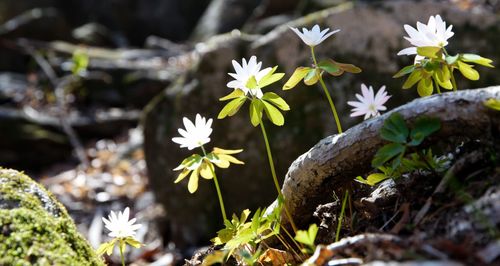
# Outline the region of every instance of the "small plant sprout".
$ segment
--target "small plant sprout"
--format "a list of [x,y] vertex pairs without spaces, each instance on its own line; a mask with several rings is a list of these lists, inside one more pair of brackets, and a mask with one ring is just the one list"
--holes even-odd
[[[236,73],[227,73],[235,79],[226,85],[234,91],[218,100],[222,101],[229,101],[219,113],[218,118],[222,119],[226,117],[235,115],[246,101],[250,101],[249,110],[250,120],[251,124],[255,127],[260,125],[265,144],[273,180],[278,193],[279,198],[283,198],[275,170],[274,163],[267,134],[262,117],[264,112],[268,119],[274,124],[278,126],[284,125],[284,117],[281,112],[290,110],[289,104],[276,93],[270,92],[263,93],[261,89],[280,80],[284,75],[284,73],[275,73],[278,67],[261,69],[262,62],[257,62],[256,56],[252,56],[250,60],[242,59],[241,65],[233,59],[232,63]],[[295,232],[296,228],[287,209],[285,208],[286,213]]]
[[315,241],[318,230],[318,226],[315,224],[311,224],[308,230],[298,230],[295,237],[295,240],[305,245],[305,249],[301,251],[306,254],[310,254],[314,253],[315,247],[316,249]]
[[100,255],[106,254],[111,255],[113,251],[116,244],[118,244],[122,265],[125,265],[125,260],[124,253],[125,255],[126,246],[129,245],[135,248],[140,248],[142,244],[137,240],[135,239],[135,235],[136,231],[141,227],[141,224],[135,224],[137,218],[129,219],[130,210],[127,206],[124,211],[117,214],[112,210],[107,220],[106,218],[102,218],[106,228],[110,231],[109,236],[113,238],[111,241],[101,244],[97,250],[97,254]]
[[181,148],[186,148],[190,150],[200,147],[202,151],[203,156],[198,154],[193,154],[183,160],[179,166],[174,169],[174,171],[181,171],[174,183],[178,183],[189,175],[188,190],[191,193],[195,193],[198,187],[199,176],[208,180],[213,179],[216,189],[222,215],[224,221],[227,220],[224,204],[214,165],[220,168],[228,168],[230,163],[237,164],[245,164],[231,155],[244,151],[240,149],[236,150],[227,150],[215,147],[214,146],[213,151],[207,154],[204,145],[210,142],[210,136],[212,132],[211,126],[213,121],[212,119],[207,119],[197,113],[194,124],[186,117],[183,118],[185,129],[179,128],[178,131],[182,137],[173,137],[172,141],[179,144]]
[[397,55],[416,55],[413,65],[406,66],[392,77],[397,78],[410,74],[403,85],[403,89],[408,89],[417,84],[417,92],[421,97],[433,94],[434,88],[440,95],[441,91],[440,88],[457,91],[458,90],[454,75],[454,71],[458,69],[464,77],[470,80],[478,80],[480,76],[478,72],[471,64],[475,64],[493,68],[492,60],[473,54],[462,54],[450,55],[445,48],[448,44],[448,40],[453,36],[452,25],[446,26],[446,22],[442,19],[440,15],[430,17],[427,24],[417,22],[417,29],[408,25],[404,25],[405,30],[410,37],[405,37],[413,46],[400,51]]
[[360,101],[348,101],[348,105],[355,107],[352,110],[351,117],[362,116],[364,115],[364,120],[368,119],[371,117],[375,117],[380,115],[380,111],[384,111],[387,109],[384,105],[388,100],[391,96],[387,94],[385,90],[385,86],[382,86],[376,94],[375,94],[372,86],[367,87],[365,84],[361,84],[362,95],[356,93],[356,98]]
[[491,109],[495,110],[500,111],[500,99],[489,98],[491,99],[487,99],[484,103],[485,106]]
[[355,73],[360,73],[361,69],[351,64],[346,64],[337,62],[331,59],[327,59],[317,62],[314,47],[319,44],[332,35],[338,32],[340,30],[336,30],[328,33],[329,29],[321,31],[319,26],[315,25],[310,31],[305,28],[304,27],[302,32],[295,28],[290,28],[310,47],[313,63],[312,67],[298,67],[283,87],[283,90],[288,90],[294,88],[302,79],[306,85],[310,86],[315,84],[319,81],[329,103],[336,122],[338,132],[342,134],[342,127],[332,98],[322,78],[323,73],[326,72],[333,76],[341,76],[344,72]]

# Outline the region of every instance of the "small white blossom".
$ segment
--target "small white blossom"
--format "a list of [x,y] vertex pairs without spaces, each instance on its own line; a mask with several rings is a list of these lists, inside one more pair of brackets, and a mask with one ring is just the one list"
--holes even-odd
[[391,96],[387,94],[385,90],[385,86],[382,86],[378,92],[374,96],[374,91],[372,86],[368,87],[364,84],[361,85],[362,95],[356,93],[356,96],[359,101],[349,101],[348,104],[354,107],[352,110],[351,117],[360,116],[364,115],[365,120],[372,116],[374,117],[380,115],[380,111],[384,111],[387,109],[384,105]]
[[307,28],[302,28],[302,32],[301,32],[296,28],[290,27],[290,29],[294,31],[302,40],[305,43],[309,46],[313,47],[319,44],[332,35],[340,31],[339,29],[328,33],[327,32],[331,29],[327,28],[322,31],[321,31],[319,26],[316,24],[311,30],[305,29]]
[[244,91],[245,95],[250,94],[260,99],[263,95],[262,90],[258,88],[251,89],[246,87],[247,83],[252,76],[254,76],[257,82],[273,69],[269,67],[261,70],[262,62],[257,62],[256,56],[252,56],[247,62],[245,58],[242,59],[242,63],[241,65],[236,61],[232,59],[232,64],[236,73],[227,73],[235,79],[227,83],[227,87]]
[[404,28],[407,33],[409,37],[403,37],[411,43],[414,47],[406,48],[397,53],[399,55],[412,55],[417,54],[417,47],[445,47],[448,43],[448,39],[452,37],[455,34],[452,30],[453,24],[446,28],[446,22],[442,20],[440,15],[430,17],[427,24],[424,24],[420,22],[417,22],[417,29],[416,29],[409,25],[404,25]]
[[188,118],[184,117],[183,122],[185,129],[179,128],[178,131],[182,137],[176,137],[172,138],[172,141],[179,144],[182,149],[186,147],[190,150],[201,146],[209,142],[210,142],[210,136],[212,132],[211,126],[213,121],[212,119],[207,119],[199,114],[197,114],[195,119],[195,123],[191,122]]
[[107,229],[110,231],[109,236],[115,238],[121,238],[134,237],[136,232],[141,226],[141,224],[134,224],[136,220],[135,218],[129,220],[129,214],[130,210],[127,206],[124,211],[117,214],[112,210],[110,214],[107,219],[102,217],[102,219]]

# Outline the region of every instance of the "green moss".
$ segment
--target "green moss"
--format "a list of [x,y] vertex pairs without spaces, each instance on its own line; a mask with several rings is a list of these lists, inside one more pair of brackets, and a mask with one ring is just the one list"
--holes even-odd
[[65,209],[48,191],[27,176],[17,171],[0,168],[0,265],[104,265],[87,242],[77,231],[75,225]]

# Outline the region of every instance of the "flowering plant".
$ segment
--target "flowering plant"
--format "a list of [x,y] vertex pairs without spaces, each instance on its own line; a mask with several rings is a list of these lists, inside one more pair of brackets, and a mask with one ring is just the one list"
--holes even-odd
[[113,238],[111,241],[101,244],[97,250],[97,254],[100,255],[106,254],[111,255],[113,251],[116,244],[118,244],[119,249],[122,262],[122,265],[125,265],[125,261],[124,254],[126,250],[126,246],[129,245],[135,248],[140,248],[142,244],[137,240],[135,239],[135,235],[136,231],[143,225],[139,224],[135,224],[137,218],[129,219],[130,210],[127,206],[124,211],[117,214],[112,210],[110,214],[107,219],[102,217],[102,219],[107,229],[110,231],[109,236]]
[[348,101],[348,105],[350,105],[354,107],[350,116],[352,117],[364,115],[365,120],[371,117],[375,117],[380,115],[380,111],[384,111],[387,109],[384,105],[388,100],[391,96],[387,94],[385,90],[385,86],[382,86],[379,91],[375,94],[372,86],[367,87],[364,83],[361,86],[362,91],[362,95],[355,94],[359,101]]
[[212,132],[211,126],[213,121],[212,119],[207,119],[199,114],[196,114],[195,123],[191,122],[188,118],[184,117],[183,121],[185,129],[179,128],[178,131],[181,136],[172,138],[172,141],[179,144],[181,148],[187,148],[190,150],[200,147],[203,155],[193,154],[182,161],[180,165],[172,170],[177,171],[181,171],[176,179],[173,183],[178,183],[189,175],[188,190],[191,193],[195,193],[198,187],[199,176],[208,180],[213,179],[216,189],[223,219],[223,221],[227,221],[222,195],[217,177],[215,173],[215,165],[221,168],[228,168],[230,163],[237,164],[245,164],[231,155],[233,154],[240,153],[243,149],[233,150],[227,150],[215,147],[212,152],[207,153],[203,145],[210,142],[210,136]]
[[323,73],[325,72],[333,76],[341,76],[344,72],[355,73],[360,73],[361,69],[351,64],[340,63],[335,61],[332,59],[327,59],[323,60],[318,63],[315,56],[314,47],[322,42],[327,38],[341,30],[337,30],[327,33],[330,28],[321,31],[319,26],[315,25],[310,31],[304,28],[302,33],[296,28],[291,28],[310,48],[313,61],[312,67],[298,67],[283,87],[283,90],[288,90],[294,88],[302,79],[306,85],[310,86],[315,84],[319,81],[327,98],[337,125],[338,132],[342,134],[342,127],[332,98],[322,78]]
[[402,77],[409,74],[409,76],[403,85],[403,89],[408,89],[417,84],[417,91],[420,96],[427,96],[433,94],[434,89],[441,94],[440,88],[457,91],[458,90],[454,75],[454,71],[458,69],[464,77],[470,80],[478,80],[480,76],[478,72],[471,64],[475,64],[493,68],[492,60],[480,56],[475,54],[462,54],[450,55],[445,48],[448,43],[448,39],[455,35],[452,29],[452,24],[446,29],[446,22],[438,15],[430,17],[427,24],[417,22],[417,29],[405,24],[404,28],[410,37],[404,37],[414,46],[400,51],[397,55],[412,55],[416,54],[414,64],[405,67],[395,74],[394,78]]

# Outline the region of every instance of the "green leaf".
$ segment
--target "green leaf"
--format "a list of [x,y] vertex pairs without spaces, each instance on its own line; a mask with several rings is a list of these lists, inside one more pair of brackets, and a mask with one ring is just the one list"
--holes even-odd
[[433,91],[433,83],[431,78],[430,77],[428,78],[424,78],[420,80],[417,87],[417,91],[419,95],[420,96],[422,97],[431,95]]
[[[330,61],[332,61],[342,70],[346,72],[352,73],[356,74],[362,72],[361,68],[358,67],[352,64],[343,63],[337,62],[333,60]],[[340,74],[342,74],[341,72]]]
[[255,76],[252,75],[248,80],[245,86],[250,89],[253,89],[257,88],[257,81],[255,77]]
[[434,59],[436,58],[441,59],[442,57],[442,48],[440,47],[436,47],[428,46],[426,47],[417,47],[417,53],[418,55]]
[[126,237],[124,240],[126,243],[127,244],[133,247],[138,249],[139,248],[142,246],[141,242],[132,237]]
[[473,63],[488,67],[493,68],[495,67],[491,64],[493,61],[491,59],[485,58],[475,54],[463,54],[461,55],[462,61],[466,62]]
[[71,70],[74,75],[78,75],[81,72],[86,70],[88,66],[89,62],[89,59],[88,54],[81,50],[76,49],[73,54],[72,59],[73,63],[72,70]]
[[449,65],[451,65],[455,64],[459,57],[459,55],[454,55],[456,56],[446,56],[445,60],[447,61],[445,62]]
[[411,73],[415,70],[416,66],[414,65],[410,65],[408,66],[407,66],[402,69],[393,76],[393,78],[398,78],[406,75]]
[[409,132],[409,130],[401,114],[397,113],[392,113],[385,121],[380,133],[381,138],[388,141],[399,143],[406,143]]
[[463,76],[470,80],[479,80],[480,77],[478,72],[470,65],[462,62],[463,61],[457,61],[458,68],[460,72],[461,72]]
[[315,246],[314,242],[318,231],[318,227],[316,224],[312,224],[308,227],[310,228],[307,231],[303,230],[298,230],[295,237],[295,240],[310,247],[314,247]]
[[283,73],[273,73],[277,70],[277,66],[276,66],[263,77],[258,81],[258,84],[259,88],[262,88],[267,86],[278,81],[278,80],[282,79],[285,74]]
[[285,102],[285,100],[275,93],[271,92],[266,92],[261,99],[267,101],[273,104],[280,109],[284,111],[286,111],[290,110],[290,109],[289,105]]
[[408,89],[414,86],[417,82],[421,80],[423,76],[422,75],[422,71],[421,69],[417,69],[411,73],[405,82],[402,87],[404,89]]
[[336,76],[341,70],[339,66],[332,60],[331,59],[327,59],[320,62],[319,62],[317,66],[321,69],[332,75]]
[[310,67],[298,67],[294,72],[287,82],[285,84],[283,87],[283,90],[288,90],[294,88],[307,74],[311,69]]
[[441,69],[436,69],[438,70],[434,71],[433,78],[439,86],[449,90],[453,89],[453,87],[450,78],[448,69],[445,67],[446,70],[444,71]]
[[253,99],[251,102],[249,112],[251,122],[254,127],[258,126],[260,124],[262,117],[263,108],[263,104],[261,100],[257,99]]
[[235,89],[234,91],[227,95],[219,99],[219,101],[224,101],[236,98],[245,97],[245,93],[241,90],[239,89]]
[[439,119],[437,118],[428,117],[424,116],[425,117],[419,117],[415,122],[411,131],[410,136],[411,140],[408,144],[412,146],[416,146],[420,144],[423,140],[425,138],[437,131],[441,128],[441,124]]
[[227,116],[232,116],[237,113],[237,112],[246,100],[248,98],[244,97],[240,97],[232,100],[223,107],[223,108],[218,115],[218,119],[222,119],[226,117]]
[[314,68],[309,71],[304,78],[304,83],[309,86],[313,85],[317,83],[320,77],[320,73],[318,69],[316,68]]
[[375,174],[371,174],[365,179],[364,179],[360,176],[356,177],[356,181],[358,181],[358,182],[372,186],[373,186],[380,182],[389,178],[391,178],[390,177],[382,173],[373,173]]
[[268,118],[269,118],[272,123],[278,126],[280,126],[284,125],[284,118],[280,111],[277,108],[270,104],[264,101],[261,102],[264,103],[264,109]]
[[499,99],[489,98],[491,99],[487,99],[484,103],[485,106],[494,110],[500,111],[500,99]]
[[390,160],[399,155],[404,154],[405,150],[405,146],[399,143],[391,143],[386,145],[385,145],[377,151],[372,162],[372,166],[375,168],[381,166]]

